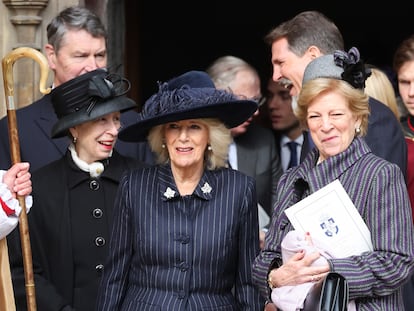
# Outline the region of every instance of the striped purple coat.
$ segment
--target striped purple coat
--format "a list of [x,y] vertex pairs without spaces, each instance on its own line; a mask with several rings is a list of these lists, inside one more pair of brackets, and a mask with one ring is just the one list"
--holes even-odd
[[399,167],[374,155],[365,142],[363,138],[355,138],[347,150],[335,156],[331,157],[317,165],[318,153],[316,149],[312,150],[300,165],[287,172],[281,177],[278,187],[278,200],[274,207],[272,221],[266,237],[266,246],[255,260],[253,264],[253,277],[255,284],[264,296],[268,296],[267,275],[271,262],[277,257],[281,263],[281,242],[286,234],[293,228],[283,211],[303,198],[320,189],[334,180],[339,179],[370,230],[374,251],[355,256],[338,259],[330,259],[331,270],[343,274],[348,280],[350,289],[349,297],[356,301],[358,311],[367,310],[404,310],[401,292],[401,287],[414,269],[413,226],[410,203],[404,177]]

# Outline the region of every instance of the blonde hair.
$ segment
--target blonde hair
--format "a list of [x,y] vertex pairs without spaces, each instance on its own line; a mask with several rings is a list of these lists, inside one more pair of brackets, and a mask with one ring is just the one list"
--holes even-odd
[[365,93],[379,101],[389,107],[399,121],[400,118],[400,113],[398,107],[397,99],[394,88],[391,82],[386,74],[380,69],[371,67],[371,76],[366,80]]
[[[211,146],[211,150],[205,149],[205,167],[210,170],[222,168],[228,166],[228,149],[232,140],[230,131],[219,119],[201,118],[199,121],[204,123],[208,127],[209,135],[209,145]],[[164,124],[153,127],[150,131],[148,136],[148,140],[151,150],[157,154],[157,163],[161,164],[169,162],[169,156],[167,148],[163,148],[164,134],[164,130],[165,124]]]
[[308,128],[307,123],[307,116],[308,104],[310,103],[321,95],[330,92],[334,92],[344,97],[347,101],[349,105],[349,108],[353,114],[361,120],[360,131],[358,135],[362,136],[366,135],[368,128],[369,107],[368,102],[369,96],[360,90],[353,87],[348,83],[342,80],[329,78],[315,78],[317,79],[310,80],[303,85],[298,98],[295,114],[303,127]]

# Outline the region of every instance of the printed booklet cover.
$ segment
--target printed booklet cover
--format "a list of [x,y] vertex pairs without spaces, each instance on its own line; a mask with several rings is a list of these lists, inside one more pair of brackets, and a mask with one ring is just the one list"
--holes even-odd
[[332,257],[341,258],[353,255],[358,255],[364,252],[373,250],[370,231],[345,190],[338,179],[322,188],[284,211],[296,230],[304,233],[309,232],[312,239],[325,249]]

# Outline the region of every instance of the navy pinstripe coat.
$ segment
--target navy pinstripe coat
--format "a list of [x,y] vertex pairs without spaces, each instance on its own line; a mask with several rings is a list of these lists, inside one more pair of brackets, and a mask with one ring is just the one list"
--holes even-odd
[[268,294],[267,275],[272,260],[276,258],[281,264],[281,251],[280,244],[285,235],[293,228],[285,214],[284,210],[308,195],[318,190],[334,180],[339,179],[370,230],[374,251],[351,257],[330,259],[331,271],[338,272],[344,275],[349,283],[349,298],[355,300],[359,311],[370,310],[404,310],[400,288],[414,270],[414,235],[410,203],[407,190],[402,172],[398,166],[374,155],[363,138],[355,138],[347,150],[324,161],[317,166],[318,153],[315,147],[301,164],[282,175],[278,188],[278,202],[275,206],[274,213],[265,243],[266,247],[255,260],[253,267],[253,275],[254,281],[264,295]]
[[169,164],[131,171],[121,181],[116,202],[114,224],[110,246],[111,251],[105,268],[98,299],[97,310],[137,311],[154,310],[263,310],[263,302],[258,291],[252,284],[251,271],[252,262],[259,251],[257,205],[254,179],[235,170],[223,169],[212,171],[205,171],[196,189],[192,195],[181,197],[178,193]]

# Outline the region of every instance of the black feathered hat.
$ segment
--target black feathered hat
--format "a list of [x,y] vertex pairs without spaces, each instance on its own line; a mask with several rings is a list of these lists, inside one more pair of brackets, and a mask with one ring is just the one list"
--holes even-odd
[[96,69],[96,70],[83,74],[58,86],[52,90],[51,95],[54,110],[59,120],[54,124],[51,134],[52,138],[62,137],[68,134],[68,129],[79,124],[96,119],[112,112],[129,110],[137,107],[135,102],[131,99],[124,96],[130,87],[129,81],[116,74],[110,74],[104,69]]
[[189,71],[164,83],[159,83],[159,91],[148,99],[138,117],[138,122],[121,130],[118,136],[122,141],[142,141],[146,139],[149,131],[153,126],[181,120],[203,118],[216,118],[220,120],[229,128],[237,126],[247,120],[258,108],[258,104],[252,100],[241,99],[227,91],[216,89],[211,79],[207,73],[202,71]]

